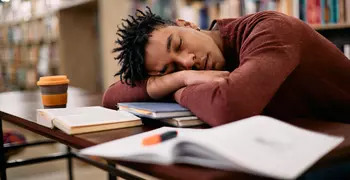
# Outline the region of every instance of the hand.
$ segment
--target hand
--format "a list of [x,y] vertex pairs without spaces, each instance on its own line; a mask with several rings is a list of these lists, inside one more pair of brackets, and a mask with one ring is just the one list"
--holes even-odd
[[176,24],[181,27],[189,27],[196,30],[200,30],[200,29],[196,24],[186,21],[182,19],[176,19]]
[[230,73],[227,71],[223,71],[205,70],[184,70],[182,75],[184,79],[184,83],[186,86],[204,83],[217,81],[216,82],[224,81],[226,77],[228,77]]
[[181,71],[180,71],[161,76],[152,76],[148,78],[146,89],[149,96],[153,99],[159,99],[164,97],[185,86],[184,81],[185,74]]
[[228,78],[229,72],[225,71],[215,71],[203,70],[199,71],[191,70],[184,70],[177,72],[172,73],[162,76],[152,76],[148,79],[147,83],[146,90],[149,96],[154,99],[159,99],[168,95],[183,87],[191,85],[204,83],[208,82],[219,81],[224,81],[227,76]]

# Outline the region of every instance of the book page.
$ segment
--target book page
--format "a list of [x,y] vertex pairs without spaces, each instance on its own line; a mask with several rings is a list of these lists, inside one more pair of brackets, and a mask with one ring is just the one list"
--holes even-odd
[[[160,164],[169,164],[173,163],[174,159],[174,148],[180,139],[188,137],[192,135],[196,131],[200,131],[200,129],[193,130],[191,129],[184,129],[168,127],[163,127],[158,129],[125,138],[112,141],[91,147],[81,150],[80,153],[86,155],[98,156],[107,158],[116,159],[122,159],[131,161]],[[166,132],[172,130],[178,130],[178,135],[177,137],[163,142],[155,145],[145,146],[141,143],[143,139],[152,135],[158,134]]]
[[83,107],[81,108],[75,108],[58,111],[50,111],[51,115],[52,113],[54,118],[55,116],[55,121],[58,121],[65,126],[72,128],[75,127],[85,126],[89,126],[101,124],[116,123],[120,122],[133,121],[137,120],[141,121],[142,120],[138,117],[128,112],[112,110],[100,107]]
[[292,179],[297,177],[323,156],[342,142],[343,138],[318,133],[302,129],[266,116],[256,116],[210,129],[204,133],[195,134],[191,139],[194,139],[197,144],[204,146],[220,154],[247,171],[253,173],[277,178]]
[[108,111],[114,111],[109,109],[103,108],[100,106],[90,106],[86,107],[81,107],[63,108],[45,109],[37,109],[40,110],[42,112],[48,113],[54,116],[59,116],[72,115],[83,114],[95,112],[99,112],[107,110]]

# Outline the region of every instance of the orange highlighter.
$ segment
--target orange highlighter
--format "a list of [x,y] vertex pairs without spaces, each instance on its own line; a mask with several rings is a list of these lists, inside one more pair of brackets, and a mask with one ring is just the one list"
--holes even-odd
[[178,133],[176,132],[178,131],[169,131],[161,134],[157,134],[147,137],[144,139],[143,139],[142,143],[145,147],[146,146],[157,144],[165,141],[176,137]]

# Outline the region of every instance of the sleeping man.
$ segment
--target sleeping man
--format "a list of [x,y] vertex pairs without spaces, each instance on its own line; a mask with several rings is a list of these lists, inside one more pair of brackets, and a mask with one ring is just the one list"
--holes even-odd
[[192,23],[183,20],[167,21],[156,15],[148,8],[145,12],[139,11],[128,19],[123,20],[123,25],[117,30],[120,37],[116,42],[118,47],[113,49],[122,68],[116,74],[121,80],[111,85],[106,91],[103,98],[103,107],[114,108],[117,103],[122,102],[153,101],[174,101],[189,109],[198,117],[210,125],[215,126],[256,115],[265,115],[287,121],[299,118],[312,118],[336,121],[350,121],[350,62],[338,48],[314,30],[307,24],[296,18],[272,11],[259,12],[238,18],[213,20],[209,30],[201,30]]

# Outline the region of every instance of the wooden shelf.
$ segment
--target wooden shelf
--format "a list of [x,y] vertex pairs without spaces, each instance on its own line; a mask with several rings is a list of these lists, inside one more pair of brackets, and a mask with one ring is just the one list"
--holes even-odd
[[323,25],[319,24],[315,24],[313,25],[309,25],[316,30],[326,30],[339,29],[350,28],[350,24],[329,24]]
[[[92,92],[99,91],[100,87],[97,83],[90,83],[99,81],[99,53],[97,33],[98,22],[96,22],[98,7],[98,0],[79,0],[77,1],[66,1],[67,4],[56,9],[48,10],[46,13],[26,19],[20,19],[2,24],[0,22],[0,29],[5,35],[1,38],[9,37],[8,33],[17,30],[21,31],[22,35],[21,40],[15,42],[11,41],[0,41],[0,53],[5,52],[5,56],[1,53],[0,64],[7,77],[12,79],[5,79],[5,84],[15,87],[7,90],[16,90],[18,85],[22,83],[16,80],[16,71],[19,70],[36,73],[35,78],[44,75],[51,75],[64,74],[68,76],[72,85]],[[48,22],[40,22],[44,20],[48,18]],[[20,27],[14,30],[11,27]],[[16,37],[12,33],[12,37]],[[34,77],[30,76],[31,80]],[[39,67],[45,67],[45,69]],[[26,39],[33,38],[30,40]]]
[[35,45],[46,44],[50,44],[55,43],[60,40],[57,38],[46,38],[38,40],[33,40],[23,41],[15,43],[4,43],[0,44],[0,47],[7,47],[22,46]]
[[41,15],[30,17],[32,18],[27,19],[13,20],[15,21],[4,22],[0,24],[0,28],[5,27],[9,27],[19,25],[25,23],[27,23],[33,21],[39,20],[49,16],[55,15],[56,11],[52,11]]

